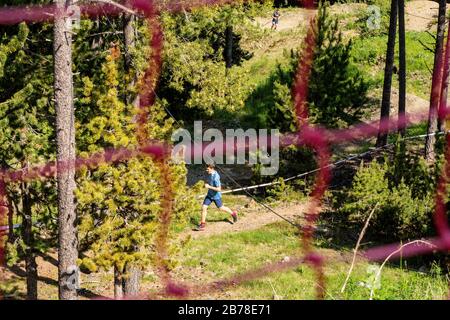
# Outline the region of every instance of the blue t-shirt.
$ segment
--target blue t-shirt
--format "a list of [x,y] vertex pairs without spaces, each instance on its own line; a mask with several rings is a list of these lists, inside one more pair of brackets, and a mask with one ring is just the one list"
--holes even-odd
[[278,22],[278,20],[280,16],[279,12],[275,11],[273,14],[273,20],[274,22]]
[[[220,178],[219,174],[215,171],[213,173],[208,176],[208,184],[214,187],[220,187],[221,185]],[[221,197],[221,193],[210,189],[208,189],[207,196],[208,197],[214,200],[215,199],[220,199]]]

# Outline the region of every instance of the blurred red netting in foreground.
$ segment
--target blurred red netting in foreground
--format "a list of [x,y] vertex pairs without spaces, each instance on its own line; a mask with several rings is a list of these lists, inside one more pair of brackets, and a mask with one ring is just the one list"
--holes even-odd
[[[324,259],[314,249],[312,241],[316,223],[321,207],[321,201],[330,181],[329,150],[330,145],[377,135],[379,126],[385,131],[397,130],[397,120],[385,120],[380,123],[358,125],[350,129],[340,130],[331,130],[309,126],[307,102],[309,76],[314,56],[316,31],[314,14],[311,10],[310,25],[304,41],[294,84],[292,90],[299,129],[297,133],[283,136],[281,147],[294,144],[306,146],[315,150],[319,169],[306,214],[306,225],[300,227],[301,243],[303,255],[285,262],[267,264],[253,270],[224,279],[202,285],[196,285],[174,282],[164,263],[167,252],[167,238],[171,217],[173,196],[167,162],[170,156],[170,146],[161,141],[151,141],[147,139],[146,123],[149,109],[155,100],[155,91],[162,63],[163,31],[158,21],[158,16],[161,11],[177,12],[203,6],[230,4],[235,1],[227,0],[174,1],[167,3],[154,2],[146,0],[129,0],[122,4],[110,3],[79,5],[83,18],[92,18],[105,15],[116,16],[125,11],[131,11],[147,19],[151,36],[150,45],[152,49],[148,61],[148,66],[141,80],[137,133],[139,145],[132,149],[113,149],[84,158],[77,158],[75,162],[58,162],[58,170],[78,169],[85,166],[94,168],[101,164],[127,160],[137,156],[152,156],[162,171],[162,185],[164,193],[161,199],[162,212],[155,246],[157,253],[156,265],[159,275],[165,284],[165,289],[154,297],[171,296],[183,298],[222,289],[262,277],[268,274],[294,268],[303,263],[310,265],[316,272],[317,277],[316,288],[317,298],[322,299],[325,293],[325,276],[323,271]],[[444,197],[448,177],[450,173],[450,136],[446,135],[445,166],[436,191],[436,207],[434,219],[439,236],[431,239],[413,241],[406,245],[394,244],[372,248],[362,253],[369,261],[381,261],[387,258],[408,257],[437,251],[446,252],[450,251],[450,229],[448,225]],[[8,205],[6,198],[6,184],[10,182],[25,181],[54,177],[57,170],[57,164],[53,162],[47,164],[17,171],[0,170],[0,221],[5,221]],[[7,7],[0,8],[0,25],[13,25],[24,21],[29,23],[52,22],[55,16],[62,13],[57,10],[55,4],[45,6]],[[409,125],[428,119],[428,114],[405,115],[404,124]],[[123,299],[153,299],[147,292],[134,296],[128,296]],[[317,4],[312,0],[299,1],[304,8],[312,8]],[[5,264],[4,242],[0,241],[0,263]],[[448,110],[439,114],[440,119],[445,119]],[[7,229],[0,229],[0,235],[7,233]]]

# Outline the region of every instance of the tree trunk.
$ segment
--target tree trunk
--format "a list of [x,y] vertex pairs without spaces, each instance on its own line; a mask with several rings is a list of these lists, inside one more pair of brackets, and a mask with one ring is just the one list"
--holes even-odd
[[[130,14],[124,14],[124,27],[123,34],[124,32],[125,63],[125,67],[127,72],[133,72],[133,58],[131,54],[135,47],[136,43],[135,38],[134,23],[135,19],[134,15]],[[139,290],[140,274],[140,269],[131,267],[125,270],[126,275],[122,281],[123,289],[123,293],[125,296],[138,294]],[[135,107],[139,107],[139,95],[128,94],[125,99],[127,103],[132,103]],[[135,70],[135,74],[133,80],[130,84],[130,92],[134,92],[136,90],[133,90],[137,81],[138,74]]]
[[22,236],[26,247],[25,252],[25,266],[27,277],[27,300],[37,300],[38,296],[38,289],[37,284],[38,275],[36,259],[33,248],[34,244],[34,238],[32,228],[32,212],[31,201],[28,187],[26,183],[22,183],[22,207],[23,211],[22,218],[23,216],[22,227]]
[[102,32],[103,30],[102,25],[100,21],[100,17],[97,17],[94,21],[94,29],[98,35],[94,36],[91,44],[91,49],[93,50],[99,48],[103,43],[104,42]]
[[[7,210],[8,212],[8,217],[9,215],[9,211],[10,211],[8,207],[6,192],[6,185],[3,179],[0,178],[0,225],[2,226],[4,222]],[[0,230],[0,281],[2,281],[3,270],[1,269],[4,267],[5,259],[5,253],[6,253],[4,248],[3,235],[5,234],[5,230]],[[11,233],[11,229],[9,227],[9,233]],[[0,294],[0,299],[2,298],[1,295],[1,291]],[[10,220],[9,217],[8,220]]]
[[391,3],[390,22],[387,48],[386,55],[386,61],[384,73],[384,78],[382,99],[381,106],[380,123],[376,146],[379,147],[383,146],[387,144],[387,138],[389,127],[387,122],[389,119],[390,108],[391,90],[393,69],[394,57],[395,46],[396,28],[397,12],[398,6],[398,0],[392,0]]
[[57,168],[58,200],[59,250],[58,254],[59,260],[58,270],[59,280],[59,298],[65,300],[77,299],[78,275],[76,262],[78,257],[77,246],[77,238],[76,217],[74,199],[75,179],[74,181],[75,170],[74,166],[75,160],[75,139],[73,93],[72,56],[72,41],[71,24],[67,23],[63,15],[67,8],[73,2],[70,0],[55,0],[58,11],[54,23],[54,82],[57,136]]
[[[0,176],[0,225],[2,225],[7,211],[9,211],[8,206],[6,195],[6,185],[3,179]],[[4,269],[6,261],[5,257],[6,253],[4,245],[4,241],[3,237],[5,233],[3,230],[0,230],[0,282],[4,282],[6,273]],[[0,300],[4,299],[3,292],[0,291]],[[11,232],[11,229],[8,231]]]
[[444,39],[445,20],[446,4],[446,0],[439,0],[439,6],[438,21],[436,41],[434,63],[432,83],[428,121],[427,135],[425,145],[425,157],[428,162],[434,162],[435,158],[434,146],[435,140],[435,136],[433,135],[437,129],[437,114],[440,98],[440,94],[442,78],[443,43]]
[[232,26],[227,26],[225,32],[225,42],[226,40],[225,47],[225,55],[226,67],[227,69],[232,67],[232,58],[233,50],[232,52],[233,46],[233,30]]
[[399,31],[399,95],[398,118],[398,132],[403,136],[405,135],[406,127],[405,115],[406,101],[406,55],[405,32],[405,17],[404,6],[405,8],[404,0],[398,0]]
[[[133,69],[133,58],[131,53],[135,47],[136,41],[135,36],[134,23],[135,19],[134,15],[130,14],[124,14],[124,28],[123,32],[124,36],[125,60],[125,70],[130,73]],[[134,106],[139,107],[139,94],[128,94],[125,98],[127,104],[132,103]],[[136,71],[133,79],[129,85],[130,89],[129,91],[132,92],[136,91],[134,87],[135,87],[137,80],[138,75]]]
[[133,14],[129,14],[128,13],[124,14],[124,33],[125,55],[125,66],[126,70],[131,70],[132,68],[132,57],[131,53],[132,51],[135,47],[135,36],[134,25],[133,25],[135,18]]
[[16,238],[14,232],[14,211],[13,207],[12,200],[9,196],[6,189],[6,185],[5,188],[5,198],[7,202],[8,218],[8,242],[13,244]]
[[444,65],[442,82],[440,98],[438,117],[438,131],[448,130],[450,128],[446,128],[443,124],[447,117],[446,115],[447,111],[447,106],[448,88],[450,68],[450,22],[449,22],[447,39],[445,51]]
[[116,268],[118,267],[114,266],[114,298],[117,299],[121,299],[123,296],[123,289],[122,291],[123,281],[122,283],[123,278],[121,272]]
[[136,266],[127,264],[125,271],[125,275],[123,283],[123,292],[125,296],[124,297],[137,295],[139,293],[140,287],[141,270],[137,267]]

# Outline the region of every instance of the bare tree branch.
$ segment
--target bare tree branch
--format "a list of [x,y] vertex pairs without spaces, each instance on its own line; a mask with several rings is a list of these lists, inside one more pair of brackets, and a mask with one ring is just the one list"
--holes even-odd
[[355,247],[352,262],[348,272],[347,276],[343,285],[341,289],[341,293],[343,293],[344,292],[348,281],[352,272],[356,259],[357,252],[359,248],[360,244],[361,241],[364,236],[370,220],[372,217],[374,212],[378,206],[378,202],[374,207],[370,213],[360,234]]
[[418,42],[422,45],[424,49],[434,54],[435,51],[428,45],[424,43],[419,39],[418,38]]
[[[425,244],[431,247],[435,247],[437,246],[427,241],[421,240],[415,240],[410,242],[409,242],[402,245],[396,250],[389,254],[381,265],[376,275],[375,279],[377,279],[380,277],[381,271],[384,266],[391,257],[397,253],[402,251],[404,247],[414,244],[418,244],[420,243]],[[372,286],[369,299],[372,300],[373,298],[374,290],[374,286]]]
[[434,39],[432,40],[436,40],[436,36],[433,34],[428,30],[424,31],[430,36]]
[[130,13],[128,14],[138,15],[138,13],[127,7],[121,4],[111,0],[91,0],[91,2],[97,2],[112,5],[123,10],[125,12]]
[[114,35],[123,34],[123,32],[121,31],[105,31],[107,32],[103,32],[92,34],[86,37],[87,38],[89,38],[102,35]]

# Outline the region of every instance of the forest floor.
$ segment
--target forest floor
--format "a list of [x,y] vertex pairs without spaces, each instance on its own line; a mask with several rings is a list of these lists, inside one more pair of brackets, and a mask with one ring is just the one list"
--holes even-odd
[[[201,285],[246,274],[268,264],[288,262],[302,255],[300,237],[296,228],[256,204],[249,197],[234,195],[226,197],[225,202],[240,210],[240,219],[234,226],[225,221],[230,217],[217,210],[210,210],[207,229],[204,233],[187,230],[179,235],[182,244],[172,256],[176,263],[171,272],[172,280],[179,284],[188,285]],[[331,230],[330,221],[320,220],[319,224],[321,231],[316,233],[314,243],[316,252],[320,254],[325,261],[326,299],[368,299],[370,292],[366,285],[370,278],[373,265],[361,258],[357,259],[355,267],[345,292],[341,293],[341,289],[352,258],[352,248],[358,234],[347,228],[337,232]],[[193,292],[190,298],[211,299],[314,299],[317,279],[314,270],[306,265],[301,264],[280,272],[275,272],[269,268],[267,274],[259,278],[246,280],[222,289],[208,292]],[[447,292],[447,283],[439,274],[439,270],[422,268],[418,270],[394,261],[383,269],[380,288],[376,293],[376,299],[443,299]],[[80,277],[81,286],[80,299],[113,297],[113,275],[110,271],[87,274],[82,273]],[[57,299],[57,271],[56,260],[57,256],[54,252],[37,258],[39,277],[39,299]],[[141,287],[142,292],[154,298],[163,298],[157,294],[165,287],[153,268],[144,269]],[[271,204],[272,209],[299,224],[306,202],[281,206]],[[24,267],[22,263],[11,271],[10,276],[19,280],[19,292],[25,292]],[[363,241],[361,250],[372,244]],[[343,238],[348,239],[345,244]]]
[[[238,234],[242,232],[255,230],[263,227],[283,220],[278,216],[257,204],[254,200],[249,197],[240,195],[235,195],[231,196],[224,196],[224,202],[239,211],[239,219],[237,223],[233,224],[227,215],[222,213],[216,209],[209,209],[208,226],[204,232],[196,232],[189,228],[177,236],[183,242],[189,239],[202,241],[210,237],[225,234]],[[37,259],[39,279],[39,299],[57,299],[57,252],[51,252],[48,254],[39,256]],[[81,274],[81,283],[83,288],[82,295],[89,297],[93,295],[108,296],[112,296],[113,292],[113,288],[109,279],[113,275],[109,272],[101,272],[90,274]],[[287,204],[279,204],[273,207],[278,214],[291,221],[298,223],[305,208],[304,203],[291,203]],[[15,279],[20,280],[26,274],[24,262],[14,267],[9,269],[9,280]],[[22,287],[26,284],[20,281],[21,291],[26,288]],[[153,274],[152,270],[145,270],[146,274]],[[154,289],[159,287],[157,286],[149,285]]]
[[425,31],[430,30],[431,27],[436,24],[439,4],[437,2],[420,0],[416,0],[414,1],[410,1],[405,4],[406,8],[405,9],[406,17],[405,26],[406,30],[413,31]]

